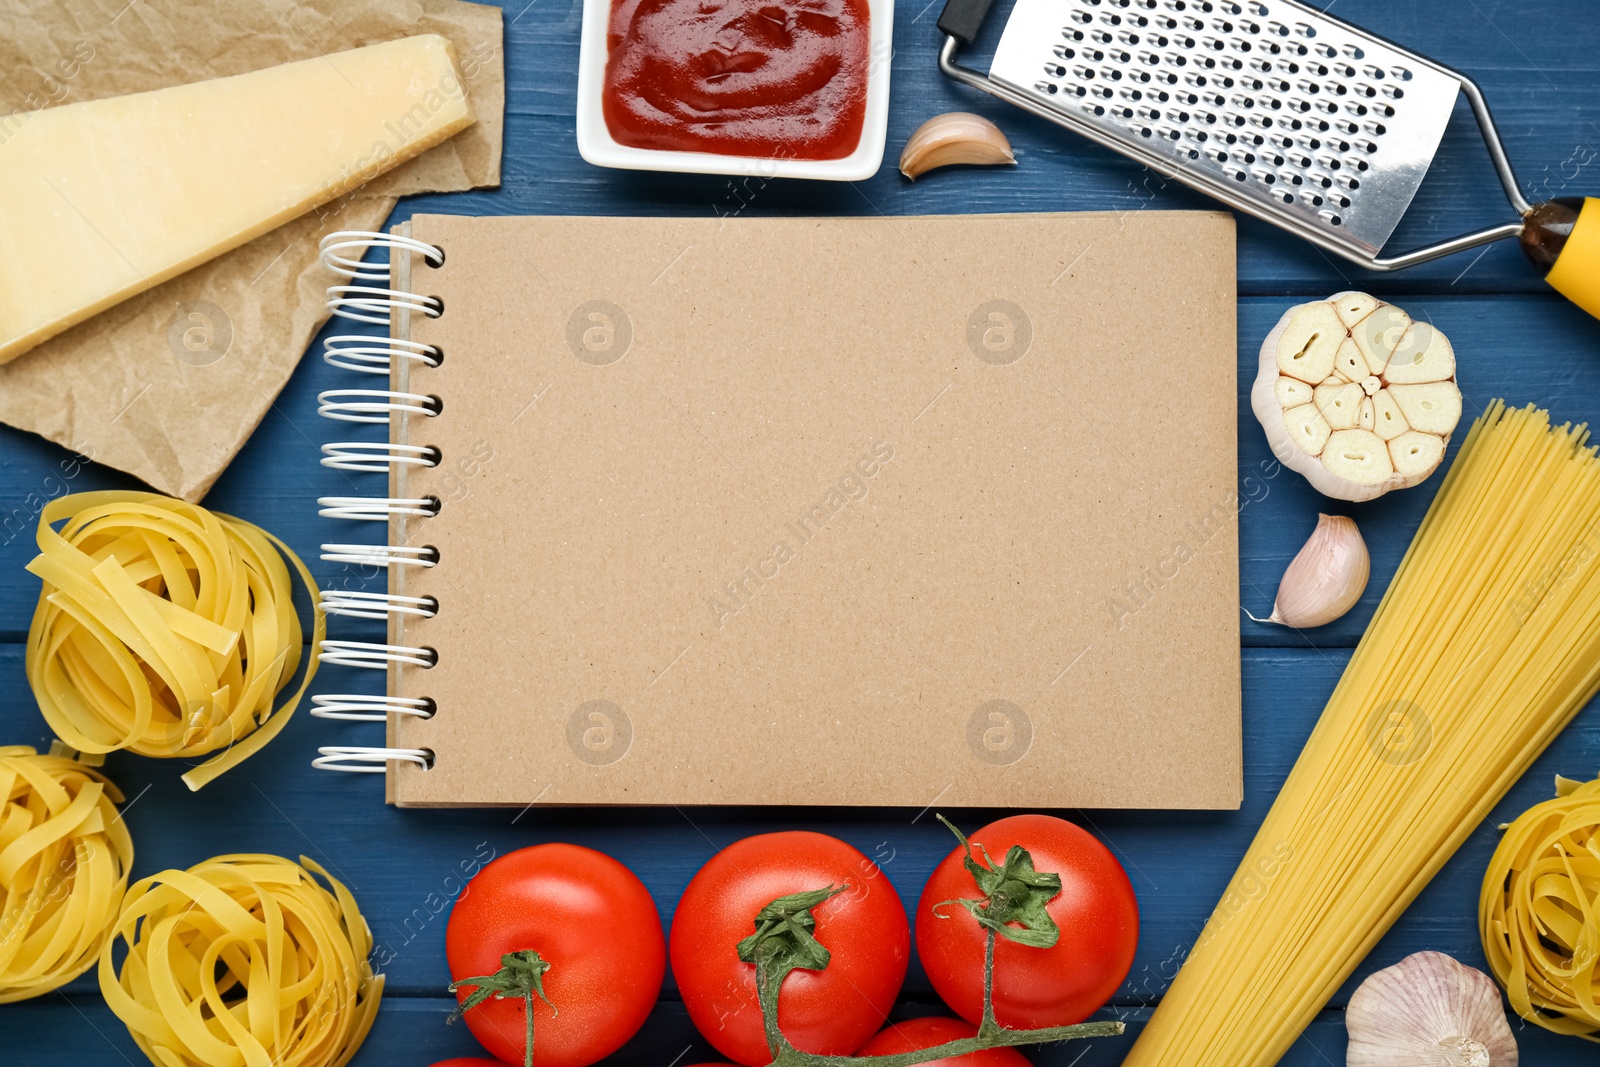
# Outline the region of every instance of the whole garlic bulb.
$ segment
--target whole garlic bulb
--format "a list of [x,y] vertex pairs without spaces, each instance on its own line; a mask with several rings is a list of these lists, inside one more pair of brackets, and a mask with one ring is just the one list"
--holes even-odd
[[1359,600],[1370,577],[1370,555],[1363,539],[1353,520],[1347,517],[1319,514],[1317,528],[1291,562],[1281,581],[1270,617],[1261,620],[1251,615],[1252,621],[1275,623],[1301,629],[1322,626],[1344,616]]
[[1363,501],[1424,481],[1440,464],[1463,409],[1453,349],[1445,335],[1426,322],[1414,322],[1405,312],[1364,293],[1344,292],[1325,300],[1299,305],[1288,310],[1261,346],[1259,372],[1250,400],[1279,461],[1305,476],[1315,489],[1338,500]]
[[1505,1015],[1499,989],[1488,976],[1439,952],[1419,952],[1369,976],[1353,994],[1345,1014],[1349,1038],[1346,1067],[1517,1067],[1518,1047]]

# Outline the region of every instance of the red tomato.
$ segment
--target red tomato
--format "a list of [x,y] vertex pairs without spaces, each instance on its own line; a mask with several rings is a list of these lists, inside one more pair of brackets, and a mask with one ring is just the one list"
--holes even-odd
[[[1131,968],[1138,936],[1138,907],[1130,880],[1111,852],[1092,835],[1068,821],[1044,815],[1026,814],[999,819],[970,836],[974,857],[983,864],[979,843],[999,865],[1012,845],[1020,845],[1030,851],[1036,871],[1058,873],[1063,888],[1045,907],[1059,928],[1059,941],[1049,949],[1022,946],[1002,937],[997,940],[994,970],[995,1017],[1001,1025],[1024,1030],[1082,1022],[1112,996]],[[969,912],[959,905],[933,906],[955,898],[982,898],[974,879],[963,866],[965,851],[958,846],[933,871],[919,900],[916,922],[917,950],[935,990],[956,1013],[974,1024],[982,1020],[984,930]]]
[[[945,1017],[924,1017],[891,1024],[857,1051],[860,1056],[889,1055],[927,1049],[953,1040],[976,1036],[977,1025]],[[929,1061],[919,1067],[1031,1067],[1028,1060],[1014,1047],[989,1049],[956,1057],[947,1057]]]
[[784,979],[779,996],[779,1026],[796,1049],[819,1054],[844,1055],[853,1052],[882,1026],[903,982],[909,958],[909,932],[902,903],[892,885],[873,862],[845,842],[820,833],[793,831],[750,836],[720,851],[692,878],[675,912],[670,936],[671,966],[692,1021],[719,1052],[740,1064],[755,1067],[771,1062],[754,980],[755,967],[738,959],[737,944],[755,931],[755,916],[763,906],[782,896],[844,884],[848,889],[813,908],[815,938],[832,953],[828,966],[820,971],[794,970]]
[[[625,865],[599,852],[569,844],[544,844],[515,851],[492,861],[473,877],[452,910],[446,932],[446,953],[452,980],[492,974],[500,968],[502,954],[534,949],[550,966],[543,979],[544,991],[559,1013],[535,997],[535,1067],[584,1067],[614,1052],[636,1033],[654,1006],[664,977],[665,946],[659,914],[647,889]],[[525,1053],[525,1006],[521,999],[490,999],[466,1012],[464,1021],[483,1046],[500,1060],[522,1065]],[[458,1001],[470,996],[471,986],[457,990]]]

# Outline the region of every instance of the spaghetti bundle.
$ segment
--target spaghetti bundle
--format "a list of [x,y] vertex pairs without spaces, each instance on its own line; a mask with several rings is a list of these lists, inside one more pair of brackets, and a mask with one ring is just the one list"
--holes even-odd
[[0,746],[0,1004],[22,1000],[57,989],[90,968],[107,940],[122,901],[133,856],[133,843],[113,804],[124,799],[114,784],[80,761],[57,755],[40,755],[28,746]]
[[[284,727],[316,670],[313,658],[299,689],[275,712],[274,700],[290,685],[303,655],[302,628],[294,607],[286,556],[310,591],[313,587],[308,569],[281,541],[249,523],[154,493],[96,492],[63,496],[43,509],[37,535],[40,553],[27,567],[44,581],[25,652],[27,676],[48,724],[65,743],[86,754],[128,749],[147,756],[197,758],[224,748],[228,751],[185,774],[184,781],[195,790],[260,749]],[[325,618],[315,609],[315,642],[322,639]]]
[[1486,872],[1480,902],[1480,932],[1491,971],[1507,991],[1512,1007],[1522,1017],[1551,1031],[1600,1041],[1600,844],[1600,779],[1585,784],[1559,779],[1557,798],[1532,807],[1507,828]]
[[[159,1067],[343,1067],[361,1046],[376,1017],[384,984],[367,963],[371,934],[347,888],[303,856],[300,865],[272,855],[224,855],[183,871],[169,870],[137,882],[128,891],[113,940],[108,940],[99,957],[99,982],[108,1005],[128,1027],[136,1043]],[[112,962],[117,939],[128,946],[119,975]]]
[[1190,956],[1125,1062],[1125,1067],[1265,1067],[1276,1062],[1408,905],[1542,750],[1600,688],[1600,465],[1584,427],[1551,427],[1543,410],[1509,410],[1497,401],[1474,425],[1297,763]]

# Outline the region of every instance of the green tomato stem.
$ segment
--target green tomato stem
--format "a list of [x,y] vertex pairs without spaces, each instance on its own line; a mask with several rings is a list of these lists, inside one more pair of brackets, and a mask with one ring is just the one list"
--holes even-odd
[[[818,945],[821,967],[801,967],[782,942],[763,939],[762,934],[741,944],[742,954],[755,964],[757,994],[769,1050],[774,1055],[769,1067],[910,1067],[945,1058],[952,1058],[997,1047],[1009,1047],[1082,1038],[1120,1035],[1125,1025],[1116,1021],[1094,1022],[1029,1030],[1007,1029],[996,1021],[993,1002],[993,978],[997,932],[985,927],[984,996],[982,1022],[975,1037],[958,1039],[930,1048],[894,1054],[867,1056],[820,1055],[796,1049],[784,1036],[778,1023],[778,1002],[783,981],[793,969],[821,970],[827,966],[827,952]],[[761,914],[770,916],[775,908],[784,913],[784,921],[797,920],[809,935],[811,927],[810,907],[794,907],[806,895],[796,894],[767,906]],[[827,898],[823,890],[810,895],[817,902]]]

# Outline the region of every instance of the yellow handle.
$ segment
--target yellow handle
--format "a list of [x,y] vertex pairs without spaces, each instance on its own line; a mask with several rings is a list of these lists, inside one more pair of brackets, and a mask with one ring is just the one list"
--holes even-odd
[[1546,280],[1553,287],[1590,314],[1600,318],[1600,199],[1587,198],[1573,229]]

